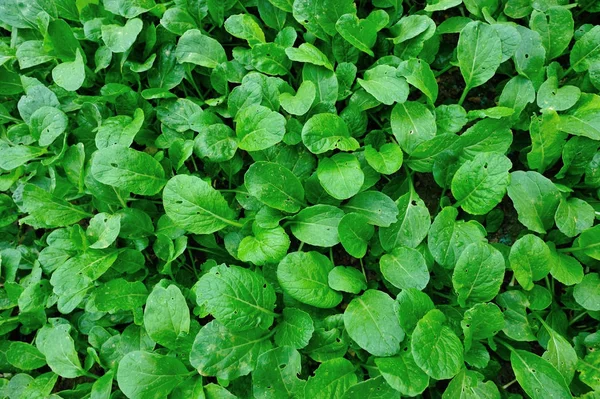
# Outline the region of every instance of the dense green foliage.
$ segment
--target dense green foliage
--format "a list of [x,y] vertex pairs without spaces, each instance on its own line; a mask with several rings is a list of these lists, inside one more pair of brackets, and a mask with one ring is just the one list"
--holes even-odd
[[600,2],[583,0],[305,0],[0,0],[0,398],[179,399],[256,398],[261,399],[478,398],[600,398],[600,224],[594,225],[600,213],[600,24]]

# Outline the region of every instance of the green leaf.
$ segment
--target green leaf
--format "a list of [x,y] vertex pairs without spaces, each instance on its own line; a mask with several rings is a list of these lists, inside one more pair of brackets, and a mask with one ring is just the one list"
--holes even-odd
[[511,248],[509,256],[510,265],[515,277],[521,286],[526,290],[531,290],[534,286],[533,282],[542,279],[548,275],[553,260],[551,256],[550,250],[544,241],[536,236],[531,234],[527,234],[516,241]]
[[219,42],[196,29],[186,31],[180,38],[175,49],[175,55],[179,63],[190,63],[208,68],[214,68],[218,65],[227,61],[227,57],[223,48]]
[[339,208],[329,205],[322,205],[317,205],[305,208],[297,214],[294,218],[290,220],[292,234],[301,241],[311,245],[322,247],[332,247],[341,241],[338,234],[340,221],[344,216],[344,212]]
[[171,285],[166,288],[156,285],[148,297],[144,312],[144,327],[147,332],[149,337],[154,341],[168,348],[175,349],[178,345],[178,337],[189,332],[190,328],[190,317],[185,298],[177,286]]
[[513,290],[504,292],[497,296],[496,303],[502,308],[505,321],[503,332],[510,338],[517,341],[532,341],[536,339],[527,317],[526,309],[529,305],[527,297],[520,291]]
[[585,201],[578,198],[570,198],[566,199],[562,198],[560,202],[555,215],[555,221],[558,228],[562,233],[569,237],[575,237],[583,231],[592,227],[595,217],[595,211],[593,207]]
[[509,80],[505,86],[499,98],[498,105],[512,108],[514,111],[512,118],[518,118],[521,113],[529,103],[535,102],[536,96],[536,91],[531,81],[525,77],[518,75]]
[[401,168],[403,161],[403,155],[402,151],[398,145],[394,143],[386,143],[379,148],[379,150],[374,149],[371,145],[367,145],[364,152],[365,158],[370,166],[376,171],[383,174],[392,174],[396,172]]
[[431,222],[429,211],[422,200],[419,198],[415,192],[411,191],[397,199],[399,214],[397,221],[388,227],[383,227],[379,229],[379,237],[382,247],[388,252],[400,245],[412,248],[416,248],[423,240],[427,235]]
[[285,92],[280,94],[279,99],[283,109],[290,114],[300,116],[306,114],[309,110],[315,99],[316,93],[315,85],[310,81],[303,81],[299,87],[295,95]]
[[540,357],[524,350],[512,350],[510,357],[511,364],[517,380],[525,392],[534,399],[543,398],[550,396],[565,398],[573,398],[562,376],[552,364]]
[[531,15],[530,22],[529,22],[531,29],[538,32],[542,38],[542,43],[546,50],[547,59],[551,60],[561,55],[568,46],[573,36],[574,28],[574,21],[570,10],[561,6],[552,6],[543,11],[534,10]]
[[89,236],[91,243],[90,248],[97,249],[103,249],[109,247],[117,238],[120,231],[120,227],[121,215],[112,215],[104,213],[98,213],[89,222],[89,226],[85,234]]
[[458,303],[463,307],[468,303],[487,302],[491,300],[498,294],[504,279],[505,266],[505,262],[504,258],[500,252],[490,245],[482,242],[477,242],[467,246],[461,254],[456,263],[452,278],[453,286],[458,295]]
[[512,168],[512,164],[508,158],[502,155],[494,153],[482,153],[475,156],[474,160],[465,162],[456,172],[452,180],[452,193],[457,202],[455,206],[460,205],[462,209],[471,214],[482,215],[487,213],[500,203],[506,192],[510,179],[508,171]]
[[85,67],[83,58],[80,50],[77,49],[75,61],[69,62],[64,62],[56,66],[52,71],[52,78],[57,85],[68,91],[76,91],[81,87],[85,79]]
[[577,366],[577,370],[580,372],[579,377],[580,380],[595,390],[598,390],[600,386],[599,380],[599,376],[600,358],[599,352],[591,352],[584,358],[578,360]]
[[195,286],[196,300],[198,305],[202,306],[230,331],[243,331],[258,328],[266,330],[270,327],[274,320],[275,294],[273,289],[261,275],[246,269],[236,266],[221,265],[211,268],[209,272],[203,275]]
[[44,148],[32,147],[22,145],[18,145],[13,147],[0,147],[0,169],[8,171],[16,168],[27,163],[32,160],[46,153],[48,151]]
[[335,29],[343,38],[355,47],[371,56],[375,56],[371,49],[375,44],[377,37],[377,32],[382,29],[388,24],[389,18],[388,14],[382,10],[376,10],[371,12],[367,18],[361,20],[353,13],[344,14],[338,19],[335,25]]
[[484,376],[477,372],[464,369],[457,375],[456,375],[448,385],[442,397],[443,399],[458,398],[481,398],[498,399],[501,397],[497,387],[492,381],[483,382]]
[[333,266],[328,258],[317,252],[292,252],[287,255],[279,264],[277,268],[277,278],[282,289],[293,298],[303,303],[320,308],[332,308],[338,305],[342,299],[342,295],[331,289],[328,284],[328,274],[333,268]]
[[587,32],[580,38],[575,43],[570,54],[570,62],[571,68],[577,72],[583,72],[589,69],[591,65],[599,61],[600,59],[600,26],[595,26]]
[[43,106],[35,111],[31,116],[30,123],[32,136],[38,140],[40,146],[49,146],[59,137],[65,132],[68,126],[68,116],[58,109],[53,107]]
[[573,296],[577,303],[585,309],[592,311],[600,311],[600,275],[597,273],[591,273],[585,275],[580,283],[576,284],[573,292]]
[[396,68],[388,65],[379,65],[366,71],[364,75],[364,79],[357,79],[357,82],[370,94],[380,102],[387,105],[391,105],[395,103],[405,103],[409,92],[408,85],[403,77],[398,77]]
[[274,228],[268,229],[262,228],[254,224],[253,227],[253,236],[247,236],[243,238],[239,245],[237,254],[240,259],[245,262],[250,262],[256,265],[261,265],[277,263],[286,255],[290,245],[290,240],[284,229],[278,226]]
[[417,324],[412,336],[411,345],[411,350],[416,364],[426,373],[431,377],[439,380],[452,378],[457,374],[463,366],[463,347],[461,341],[449,327],[445,325],[446,318],[441,311],[435,309],[428,312]]
[[122,146],[113,146],[96,151],[92,159],[91,170],[93,177],[101,183],[134,193],[142,195],[154,195],[158,193],[166,183],[164,170],[158,161],[146,153]]
[[309,377],[305,387],[304,396],[317,399],[341,398],[344,393],[352,386],[356,384],[358,379],[355,373],[355,367],[351,362],[343,358],[335,358],[324,362],[316,369],[313,376]]
[[582,265],[575,259],[565,254],[553,252],[554,259],[550,266],[550,272],[553,278],[562,283],[569,286],[581,282],[584,274]]
[[23,202],[21,210],[29,215],[21,219],[19,223],[30,225],[36,227],[50,228],[55,227],[68,226],[78,222],[83,219],[92,216],[80,207],[72,204],[32,184],[26,184],[23,189]]
[[125,355],[119,363],[119,367],[117,373],[117,379],[119,387],[124,394],[129,398],[133,399],[166,397],[179,383],[183,381],[188,372],[187,368],[181,361],[173,357],[142,351],[132,351]]
[[445,268],[452,269],[459,258],[467,246],[472,243],[483,242],[485,235],[485,231],[481,225],[474,221],[470,221],[466,222],[462,220],[457,221],[458,211],[454,208],[450,207],[446,207],[437,215],[429,230],[428,245],[430,251],[436,261]]
[[256,44],[251,51],[251,62],[253,67],[260,72],[270,75],[287,75],[292,64],[285,52],[285,48],[275,43],[267,43],[263,44]]
[[367,289],[366,277],[358,270],[352,267],[338,266],[329,271],[328,282],[329,286],[335,290],[357,294],[361,291]]
[[410,289],[403,290],[398,294],[397,301],[399,305],[399,320],[403,329],[408,332],[412,332],[416,326],[418,321],[428,312],[434,308],[433,302],[428,295],[416,289]]
[[513,57],[516,69],[519,74],[531,80],[536,88],[541,84],[544,78],[544,68],[546,57],[546,52],[539,33],[518,25],[516,27],[521,37],[520,43]]
[[238,147],[238,143],[233,130],[228,126],[221,124],[215,124],[201,130],[196,137],[194,141],[194,154],[200,157],[205,157],[214,162],[224,162],[233,158]]
[[403,76],[409,84],[415,87],[425,94],[431,104],[435,103],[438,96],[438,84],[432,71],[428,63],[424,62],[420,59],[416,58],[412,58],[402,62],[398,67],[398,75]]
[[117,15],[120,15],[129,19],[137,16],[150,10],[156,6],[154,0],[108,0],[104,2],[104,7],[109,11]]
[[376,226],[384,227],[388,227],[393,223],[397,221],[398,213],[398,208],[392,199],[383,193],[376,191],[364,191],[351,198],[343,207],[346,211],[358,213],[365,216],[369,219],[369,223]]
[[329,158],[322,158],[317,169],[317,175],[320,182],[327,193],[333,197],[340,200],[351,198],[359,192],[364,182],[365,177],[358,160],[353,154],[342,153],[338,153]]
[[567,339],[544,323],[543,324],[549,336],[546,352],[542,355],[542,358],[550,362],[561,374],[564,378],[566,383],[570,383],[573,378],[578,361],[578,357],[576,351],[567,340]]
[[95,250],[91,249],[77,256],[70,258],[56,269],[52,275],[50,281],[53,286],[53,291],[59,298],[57,303],[59,311],[66,314],[72,312],[83,300],[86,295],[88,290],[92,288],[94,282],[102,276],[113,264],[117,258],[118,252],[109,250]]
[[304,189],[299,179],[288,169],[276,163],[259,161],[253,164],[248,170],[244,176],[244,182],[247,189],[250,194],[266,205],[285,212],[294,213],[298,212],[303,205],[304,197]]
[[299,350],[307,346],[314,332],[314,324],[311,316],[307,313],[299,309],[289,307],[283,308],[282,319],[277,325],[274,340],[278,346],[289,346]]
[[405,103],[395,105],[392,111],[391,118],[391,124],[392,132],[398,143],[406,153],[411,154],[418,145],[431,139],[436,135],[436,127],[435,118],[427,107],[420,103],[409,101]]
[[190,364],[203,376],[215,376],[220,379],[232,380],[241,376],[249,374],[256,366],[257,360],[261,354],[271,349],[271,344],[267,339],[268,335],[264,336],[264,330],[258,329],[248,330],[241,332],[231,332],[216,320],[208,323],[201,328],[194,341],[189,357]]
[[584,254],[591,257],[595,259],[600,259],[600,228],[598,225],[593,227],[582,232],[579,238],[579,247],[583,250]]
[[369,223],[369,219],[364,215],[356,213],[348,213],[339,221],[338,230],[339,240],[347,253],[356,258],[361,258],[365,256],[368,248],[368,244],[374,233],[374,227]]
[[301,369],[301,356],[295,349],[288,346],[284,346],[270,350],[262,354],[258,359],[257,365],[252,377],[254,395],[258,398],[269,398],[280,397],[286,391],[288,395],[295,396],[303,396],[306,381],[298,379]]
[[163,193],[163,198],[166,215],[179,227],[196,234],[208,234],[222,229],[229,225],[237,226],[238,222],[234,222],[235,214],[229,207],[222,195],[203,180],[195,176],[178,175],[168,180]]
[[375,363],[384,378],[389,385],[397,391],[399,391],[402,395],[414,397],[420,394],[426,389],[429,384],[429,377],[415,362],[411,351],[406,348],[408,350],[401,350],[398,356],[382,358],[376,358]]
[[75,343],[69,333],[71,328],[70,324],[59,324],[53,326],[47,325],[40,329],[37,335],[36,342],[37,349],[43,354],[48,365],[53,372],[64,378],[73,378],[85,375],[85,371],[82,367],[75,348]]
[[101,36],[104,43],[113,53],[123,53],[130,49],[136,40],[143,27],[143,23],[140,19],[137,18],[128,20],[124,26],[114,24],[104,25],[101,26]]
[[466,353],[470,350],[474,341],[490,338],[494,336],[505,327],[504,316],[498,307],[492,303],[479,303],[466,311],[460,324],[464,334],[464,343]]
[[527,158],[530,168],[535,169],[539,172],[542,173],[549,167],[556,163],[561,156],[567,134],[558,130],[558,126],[560,119],[556,113],[552,111],[544,111],[541,117],[532,117],[529,128],[532,144],[531,151],[527,154]]
[[[312,116],[304,125],[302,132],[302,141],[307,148],[314,154],[320,154],[337,148],[342,151],[355,151],[359,146],[358,142],[352,136],[351,138],[346,124],[342,118],[334,114],[323,113]],[[336,90],[336,99],[337,97],[337,88]]]
[[517,171],[511,173],[511,181],[507,189],[508,195],[511,199],[518,214],[518,220],[527,228],[538,233],[544,234],[554,225],[554,215],[558,207],[560,200],[560,192],[552,182],[541,174],[531,171]]
[[550,76],[540,87],[537,94],[537,105],[543,109],[551,109],[557,111],[564,111],[574,106],[580,98],[581,91],[578,87],[571,85],[566,85],[562,87],[558,88],[558,80],[556,76]]
[[460,33],[457,51],[458,64],[462,75],[466,85],[465,94],[472,88],[482,85],[493,77],[501,62],[502,58],[502,50],[500,38],[494,29],[489,25],[478,21],[474,21],[465,26]]
[[250,14],[239,14],[228,17],[224,24],[225,30],[233,36],[247,41],[250,46],[260,43],[265,43],[265,38],[264,33],[257,22],[255,20]]
[[43,353],[42,353],[34,346],[24,342],[15,341],[10,343],[10,347],[6,353],[6,359],[12,366],[25,371],[38,369],[46,365],[46,359]]
[[142,127],[144,120],[144,112],[139,108],[135,110],[133,118],[126,116],[120,116],[108,118],[102,121],[102,125],[98,129],[95,139],[95,144],[98,149],[103,149],[114,145],[118,145],[128,147],[132,145],[135,137]]
[[344,325],[350,337],[362,348],[368,352],[376,356],[390,356],[396,354],[400,349],[400,343],[404,338],[405,334],[398,321],[398,313],[397,304],[386,294],[377,290],[368,290],[359,297],[354,298],[350,303],[344,312]]
[[428,284],[430,277],[426,262],[422,254],[418,251],[414,249],[405,247],[396,247],[390,254],[386,254],[381,257],[380,264],[381,273],[386,280],[396,287],[402,289],[414,288],[422,291]]
[[378,376],[358,383],[349,388],[342,397],[342,399],[384,399],[396,395],[395,390],[386,382],[382,376]]
[[313,45],[309,43],[302,43],[298,48],[290,47],[286,48],[285,52],[288,58],[292,61],[300,62],[304,63],[308,63],[319,66],[322,66],[332,71],[333,71],[333,67],[326,55],[321,52],[318,48]]
[[145,304],[148,296],[148,291],[145,285],[139,281],[129,282],[122,278],[118,278],[108,282],[95,290],[94,304],[98,310],[102,311],[115,312],[119,310],[134,310]]
[[239,141],[238,144],[239,148],[248,151],[258,151],[267,149],[282,141],[285,131],[286,120],[282,115],[263,106],[257,105],[253,105],[241,109],[235,117],[236,129],[236,134]]

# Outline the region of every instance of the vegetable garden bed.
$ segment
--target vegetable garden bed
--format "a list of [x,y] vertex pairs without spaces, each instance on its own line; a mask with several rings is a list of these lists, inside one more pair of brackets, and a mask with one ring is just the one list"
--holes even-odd
[[600,398],[600,201],[600,3],[592,0],[191,0],[0,0],[0,398],[182,399],[251,398],[358,399],[412,397],[437,398]]

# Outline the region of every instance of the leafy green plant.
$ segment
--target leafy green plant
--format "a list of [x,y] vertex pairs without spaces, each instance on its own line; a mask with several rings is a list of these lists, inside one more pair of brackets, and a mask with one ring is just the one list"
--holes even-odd
[[354,399],[407,397],[446,398],[597,398],[600,394],[600,225],[594,223],[600,213],[600,3],[588,0],[371,0],[0,0],[0,398],[182,399],[247,398]]

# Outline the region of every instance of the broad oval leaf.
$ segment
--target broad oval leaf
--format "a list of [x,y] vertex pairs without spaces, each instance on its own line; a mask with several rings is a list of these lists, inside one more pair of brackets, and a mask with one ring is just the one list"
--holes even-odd
[[222,229],[229,225],[240,226],[235,220],[235,213],[229,207],[223,196],[206,182],[198,177],[183,175],[177,175],[169,180],[163,193],[163,200],[166,214],[179,227],[196,234],[209,234]]
[[400,349],[400,343],[404,338],[405,334],[398,321],[398,313],[397,304],[386,293],[376,290],[368,290],[362,295],[353,299],[344,312],[344,324],[349,335],[360,347],[375,356],[390,356],[396,354]]
[[288,169],[276,163],[259,161],[251,165],[244,177],[245,186],[250,194],[265,204],[273,208],[281,210],[285,212],[294,213],[298,212],[303,204],[304,198],[304,189],[299,179]]
[[148,154],[133,149],[120,146],[112,146],[97,151],[92,158],[91,171],[95,179],[104,184],[112,186],[141,195],[153,195],[158,193],[166,183],[164,170],[157,160]]
[[491,300],[498,294],[501,285],[504,279],[505,267],[505,261],[503,255],[496,249],[490,245],[482,242],[479,242],[468,245],[461,254],[457,261],[452,278],[453,287],[458,294],[458,303],[463,307],[468,303],[487,302]]
[[198,305],[203,306],[222,324],[231,331],[243,331],[256,328],[268,329],[273,322],[275,314],[273,310],[275,306],[275,292],[262,276],[252,271],[236,266],[221,265],[212,268],[209,272],[202,276],[194,286]]
[[294,299],[312,306],[320,308],[331,308],[336,306],[342,301],[342,295],[331,289],[328,284],[328,274],[333,268],[333,266],[328,258],[317,252],[292,252],[287,255],[279,264],[277,268],[277,278],[283,290]]

